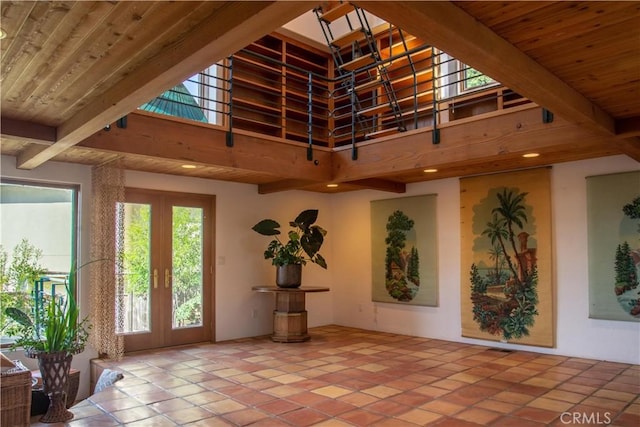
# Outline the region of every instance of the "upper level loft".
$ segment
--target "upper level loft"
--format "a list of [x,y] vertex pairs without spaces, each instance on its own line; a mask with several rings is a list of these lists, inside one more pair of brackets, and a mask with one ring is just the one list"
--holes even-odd
[[[527,99],[467,65],[398,28],[375,18],[349,3],[339,3],[330,10],[315,9],[314,13],[325,40],[325,46],[300,40],[293,33],[281,31],[262,37],[226,59],[211,66],[141,106],[142,110],[165,114],[220,126],[229,131],[239,129],[270,137],[322,147],[334,148],[424,128],[436,131],[440,125],[455,121],[472,120],[531,102]],[[433,132],[433,142],[438,143],[438,132]]]

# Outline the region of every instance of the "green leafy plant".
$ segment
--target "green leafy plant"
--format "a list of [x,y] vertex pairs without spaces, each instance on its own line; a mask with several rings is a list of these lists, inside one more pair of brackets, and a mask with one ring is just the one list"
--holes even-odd
[[293,229],[288,232],[288,239],[284,244],[277,236],[281,234],[280,225],[277,221],[270,219],[265,219],[259,222],[252,227],[253,230],[262,235],[269,236],[274,236],[264,253],[264,259],[272,259],[272,265],[279,266],[294,264],[306,265],[307,262],[312,262],[326,269],[327,265],[325,259],[318,253],[324,241],[324,237],[327,233],[325,229],[315,224],[318,214],[318,210],[305,210],[298,215],[295,220],[288,223]]
[[64,351],[74,355],[83,350],[89,335],[90,325],[87,319],[79,320],[79,309],[73,296],[71,281],[65,284],[67,297],[58,296],[50,297],[46,303],[46,310],[32,311],[31,315],[16,307],[9,307],[5,308],[5,314],[13,319],[20,326],[9,335],[17,337],[12,348],[22,347],[27,353],[47,352],[51,353]]

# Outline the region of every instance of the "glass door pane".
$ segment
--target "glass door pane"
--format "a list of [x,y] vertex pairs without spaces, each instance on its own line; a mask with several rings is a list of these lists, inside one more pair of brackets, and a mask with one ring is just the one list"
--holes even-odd
[[172,297],[172,329],[202,326],[203,318],[203,209],[194,207],[172,206],[172,275],[171,279]]
[[118,233],[117,251],[123,256],[123,271],[121,272],[124,285],[124,291],[116,307],[123,311],[124,329],[117,332],[126,333],[146,332],[150,331],[150,305],[151,261],[151,204],[125,203],[119,204],[118,215],[122,216],[117,222],[123,226]]

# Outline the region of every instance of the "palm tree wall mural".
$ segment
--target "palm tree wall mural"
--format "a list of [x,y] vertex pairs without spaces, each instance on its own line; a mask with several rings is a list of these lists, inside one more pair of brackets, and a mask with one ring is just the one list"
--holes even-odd
[[542,168],[525,171],[461,179],[461,230],[463,258],[461,276],[462,310],[462,327],[464,336],[544,346],[554,346],[553,313],[553,288],[551,272],[550,181],[548,168]]

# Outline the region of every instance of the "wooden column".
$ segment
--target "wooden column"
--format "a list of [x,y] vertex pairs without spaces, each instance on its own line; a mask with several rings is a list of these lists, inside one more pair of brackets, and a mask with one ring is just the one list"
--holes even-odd
[[307,327],[307,312],[305,306],[305,294],[308,292],[327,292],[330,288],[319,287],[281,288],[274,286],[255,286],[251,289],[258,292],[270,292],[275,293],[276,297],[275,308],[273,318],[273,332],[271,339],[275,342],[303,342],[310,339]]

